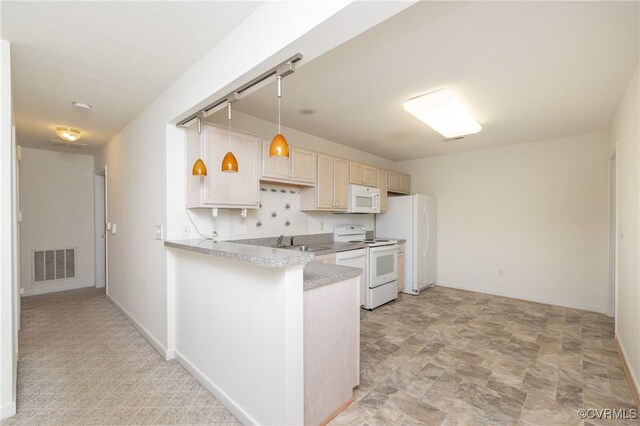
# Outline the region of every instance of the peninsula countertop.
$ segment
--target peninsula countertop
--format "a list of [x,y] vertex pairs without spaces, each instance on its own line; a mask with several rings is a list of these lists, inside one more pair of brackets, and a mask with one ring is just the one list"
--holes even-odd
[[284,268],[291,266],[304,265],[303,276],[303,284],[304,290],[315,288],[362,275],[363,270],[356,268],[318,262],[314,262],[314,254],[287,249],[275,248],[249,244],[242,244],[230,242],[199,239],[190,240],[183,240],[165,241],[165,246],[204,254],[231,259],[259,266],[274,268]]

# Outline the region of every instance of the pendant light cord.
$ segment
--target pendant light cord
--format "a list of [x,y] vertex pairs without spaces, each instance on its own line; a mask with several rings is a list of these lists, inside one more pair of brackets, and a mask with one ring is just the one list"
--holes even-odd
[[230,134],[231,126],[230,128],[231,122],[231,102],[229,102],[227,103],[228,115],[228,148],[230,152]]
[[281,95],[282,97],[281,89],[281,85],[282,77],[278,75],[277,79],[278,101],[278,133],[281,134]]
[[217,236],[217,232],[213,230],[214,235],[213,237],[209,237],[201,233],[196,225],[192,219],[189,209],[185,207],[185,210],[187,214],[189,220],[193,226],[199,236],[206,240],[212,240]]

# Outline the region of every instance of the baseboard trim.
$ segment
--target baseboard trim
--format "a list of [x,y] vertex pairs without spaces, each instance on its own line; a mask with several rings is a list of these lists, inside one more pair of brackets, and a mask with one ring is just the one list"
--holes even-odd
[[23,297],[46,294],[78,289],[94,287],[94,283],[62,283],[54,286],[40,287],[25,289]]
[[107,293],[106,299],[116,307],[134,326],[141,334],[164,359],[167,360],[172,359],[168,350],[147,330],[131,315],[115,300],[109,295]]
[[16,404],[17,403],[14,402],[0,406],[0,420],[3,420],[13,416],[16,414]]
[[534,296],[506,291],[497,290],[480,287],[475,287],[471,286],[447,283],[443,283],[437,282],[437,286],[462,290],[493,295],[544,304],[569,308],[592,312],[601,313],[607,315],[606,309],[599,308],[594,306],[557,300],[543,297]]
[[342,405],[335,411],[326,419],[320,423],[320,426],[325,426],[329,424],[332,420],[349,407],[355,400],[353,397],[350,399]]
[[638,380],[628,366],[628,359],[625,352],[624,348],[616,335],[614,338],[615,345],[624,371],[625,376],[628,382],[635,400],[636,402],[636,406],[640,409],[640,396],[639,391]]
[[232,399],[221,389],[187,359],[177,351],[172,351],[175,360],[181,365],[224,406],[244,425],[256,425],[260,423],[253,418],[239,405]]

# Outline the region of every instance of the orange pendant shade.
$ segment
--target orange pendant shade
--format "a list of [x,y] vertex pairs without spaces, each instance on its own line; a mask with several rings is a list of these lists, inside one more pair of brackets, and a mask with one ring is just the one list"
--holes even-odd
[[273,139],[270,145],[269,156],[271,157],[275,156],[279,156],[289,158],[289,147],[287,142],[285,138],[282,134],[278,133]]
[[228,152],[227,152],[223,159],[221,168],[223,173],[224,172],[238,172],[238,163],[236,158],[234,154],[230,151]]
[[207,176],[207,170],[205,164],[202,159],[197,159],[193,166],[192,173],[192,175],[197,176]]

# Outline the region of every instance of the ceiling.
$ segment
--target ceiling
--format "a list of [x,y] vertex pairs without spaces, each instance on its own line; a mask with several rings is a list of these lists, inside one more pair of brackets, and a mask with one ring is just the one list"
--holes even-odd
[[[283,80],[282,121],[284,125],[393,160],[400,160],[588,133],[607,130],[626,85],[638,61],[639,43],[639,2],[429,2],[419,3],[305,65]],[[443,137],[402,109],[404,100],[445,87],[451,89],[483,127],[481,132],[457,141],[443,141]],[[238,102],[235,109],[271,121],[277,120],[276,86],[272,84]],[[298,111],[305,108],[317,110],[316,114],[304,115]]]
[[[47,149],[66,150],[50,146],[56,126],[72,126],[84,131],[81,141],[89,145],[80,152],[92,154],[107,142],[183,73],[202,57],[259,6],[261,2],[85,2],[81,1],[47,2],[3,1],[1,5],[1,38],[11,42],[13,93],[17,136],[19,145]],[[90,112],[78,110],[72,106],[72,101],[84,101],[94,106]]]

